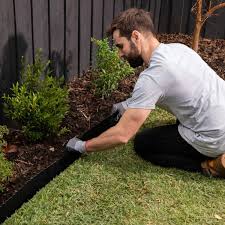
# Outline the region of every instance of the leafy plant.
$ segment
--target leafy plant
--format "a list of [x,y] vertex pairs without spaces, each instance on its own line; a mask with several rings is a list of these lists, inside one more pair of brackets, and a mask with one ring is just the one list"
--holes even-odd
[[24,59],[22,59],[21,84],[18,82],[12,86],[12,96],[6,95],[3,96],[4,102],[4,111],[8,117],[19,122],[22,126],[22,129],[26,137],[31,141],[35,141],[40,140],[47,136],[63,133],[66,129],[60,127],[62,121],[69,109],[68,98],[68,89],[63,84],[63,78],[57,78],[53,77],[49,68],[50,61],[44,62],[41,57],[41,50],[38,50],[35,59],[35,63],[26,65]]
[[2,151],[3,146],[7,143],[6,142],[4,139],[4,135],[7,134],[8,134],[8,130],[6,126],[1,126],[0,124],[0,192],[4,191],[3,190],[3,186],[2,183],[9,177],[12,175],[12,163],[6,159],[5,159],[4,155]]
[[106,38],[102,40],[97,40],[93,38],[92,37],[92,42],[96,44],[97,45],[96,62],[96,71],[95,69],[96,78],[94,82],[96,89],[96,94],[99,95],[104,98],[110,95],[112,91],[117,89],[118,87],[119,81],[121,80],[128,75],[133,74],[134,70],[127,62],[121,59],[120,59],[117,48],[114,45],[111,49],[108,42],[108,39]]

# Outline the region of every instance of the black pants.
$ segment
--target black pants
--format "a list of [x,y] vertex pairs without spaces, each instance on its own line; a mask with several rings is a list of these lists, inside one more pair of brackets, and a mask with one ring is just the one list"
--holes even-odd
[[178,124],[174,125],[170,125],[153,128],[148,128],[137,134],[134,140],[134,148],[137,154],[146,160],[151,162],[151,163],[165,167],[173,167],[185,170],[197,172],[197,171],[201,172],[201,162],[207,159],[208,157],[201,154],[184,140],[180,135],[178,131]]

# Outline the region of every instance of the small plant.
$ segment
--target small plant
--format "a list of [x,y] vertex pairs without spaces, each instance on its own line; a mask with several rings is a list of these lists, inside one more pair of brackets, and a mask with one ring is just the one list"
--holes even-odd
[[68,89],[64,86],[63,88],[63,78],[56,78],[51,75],[51,71],[49,69],[49,65],[50,61],[46,62],[43,62],[41,56],[41,52],[39,49],[35,57],[35,63],[27,66],[22,58],[21,84],[17,83],[12,86],[12,96],[6,95],[3,96],[4,102],[4,110],[7,116],[16,121],[22,125],[22,129],[26,137],[31,141],[36,141],[48,136],[57,134],[61,134],[67,129],[59,127],[69,108],[68,99]]
[[7,134],[8,134],[8,130],[6,126],[1,126],[0,124],[0,192],[4,191],[3,190],[3,185],[2,185],[5,180],[12,175],[12,163],[6,159],[5,158],[2,150],[4,145],[6,145],[6,141],[4,139],[4,135]]
[[96,79],[94,82],[96,89],[96,93],[97,95],[101,95],[102,98],[109,96],[114,89],[115,91],[118,87],[119,81],[121,80],[128,75],[132,74],[135,70],[125,61],[120,59],[117,48],[114,45],[111,49],[108,42],[108,39],[106,38],[102,40],[97,40],[93,38],[92,37],[92,42],[96,44],[98,48],[97,47],[96,60]]

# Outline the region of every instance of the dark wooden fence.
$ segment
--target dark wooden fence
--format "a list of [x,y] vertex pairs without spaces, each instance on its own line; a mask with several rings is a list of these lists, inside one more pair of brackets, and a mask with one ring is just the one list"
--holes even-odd
[[[138,7],[151,11],[157,31],[163,33],[176,33],[180,32],[189,34],[193,33],[194,17],[191,12],[191,8],[196,0],[0,0],[0,95],[7,89],[18,79],[19,73],[21,56],[25,56],[28,62],[33,62],[35,52],[37,48],[42,48],[44,57],[53,61],[53,67],[57,76],[64,74],[65,78],[68,80],[75,76],[82,75],[82,72],[90,67],[94,62],[95,46],[92,45],[90,38],[93,37],[100,39],[104,37],[104,32],[106,28],[117,14],[121,11],[131,7]],[[225,38],[225,10],[221,9],[216,16],[208,20],[203,30],[203,36],[213,38]]]

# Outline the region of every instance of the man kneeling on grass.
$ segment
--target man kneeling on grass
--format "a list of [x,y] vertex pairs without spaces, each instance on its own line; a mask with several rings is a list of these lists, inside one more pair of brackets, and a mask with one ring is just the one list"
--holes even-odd
[[147,129],[137,134],[134,140],[134,148],[137,154],[146,160],[158,165],[165,167],[174,167],[190,171],[199,171],[209,176],[218,177],[225,177],[225,81],[220,78],[203,60],[196,52],[184,45],[179,43],[167,44],[160,43],[157,39],[152,20],[149,13],[141,9],[132,8],[122,12],[118,17],[114,19],[108,32],[108,34],[113,36],[114,41],[119,50],[120,57],[125,59],[134,67],[141,66],[143,62],[149,66],[140,74],[133,91],[132,97],[123,102],[115,104],[112,111],[119,111],[121,118],[117,124],[97,137],[87,141],[82,141],[75,137],[70,140],[67,144],[67,151],[77,151],[82,153],[108,149],[117,145],[127,143],[137,132],[156,105],[166,109],[174,115],[179,122],[175,125],[162,126],[155,128]]

